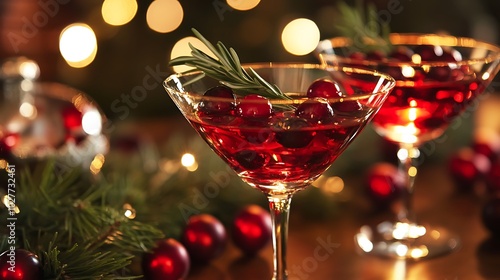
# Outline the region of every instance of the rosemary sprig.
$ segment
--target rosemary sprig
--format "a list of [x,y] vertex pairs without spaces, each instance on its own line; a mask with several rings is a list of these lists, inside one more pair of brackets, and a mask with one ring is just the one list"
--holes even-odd
[[357,51],[368,52],[378,50],[387,53],[391,51],[393,47],[389,39],[390,30],[388,22],[379,21],[377,10],[375,5],[369,3],[364,7],[361,1],[357,1],[356,6],[351,6],[342,1],[338,3],[338,8],[340,15],[340,17],[336,19],[335,27],[342,37],[343,36],[353,39],[353,46]]
[[215,46],[200,34],[194,27],[192,31],[197,38],[201,40],[216,57],[215,58],[198,49],[191,44],[188,45],[191,49],[191,56],[182,56],[175,58],[169,62],[169,66],[182,65],[190,66],[204,73],[198,78],[202,78],[205,75],[218,80],[223,84],[243,94],[256,93],[268,98],[275,99],[291,99],[286,95],[275,85],[268,82],[259,75],[251,68],[244,69],[241,64],[238,56],[236,52],[233,48],[227,48],[220,40]]

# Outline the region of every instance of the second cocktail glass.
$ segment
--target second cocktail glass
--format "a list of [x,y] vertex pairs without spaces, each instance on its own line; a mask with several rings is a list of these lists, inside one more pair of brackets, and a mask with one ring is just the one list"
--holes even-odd
[[[422,144],[440,137],[455,119],[484,92],[500,68],[500,49],[496,46],[469,38],[430,34],[395,34],[390,34],[388,45],[382,46],[386,53],[376,51],[375,41],[367,39],[339,37],[321,41],[316,53],[323,63],[330,65],[363,67],[387,73],[396,79],[396,86],[373,121],[373,126],[377,133],[386,139],[399,145],[397,156],[406,178],[406,190],[402,197],[403,205],[397,214],[395,221],[385,221],[374,227],[363,226],[355,238],[357,244],[363,251],[389,257],[408,259],[416,259],[431,257],[450,252],[459,246],[459,239],[447,230],[424,226],[417,222],[411,206],[413,189],[417,171],[416,163],[420,153],[419,148]],[[360,51],[368,45],[371,51]]]

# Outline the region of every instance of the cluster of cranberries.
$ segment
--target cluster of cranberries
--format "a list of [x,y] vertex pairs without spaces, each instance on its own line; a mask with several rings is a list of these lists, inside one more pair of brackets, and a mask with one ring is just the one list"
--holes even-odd
[[155,279],[172,280],[185,279],[189,273],[192,264],[206,264],[218,257],[222,254],[228,242],[228,231],[230,231],[233,244],[247,256],[253,256],[270,243],[272,235],[272,223],[270,213],[258,205],[250,204],[241,209],[235,216],[230,228],[226,229],[222,222],[214,216],[204,213],[191,216],[187,222],[179,240],[169,238],[158,241],[152,252],[145,254],[142,259],[142,269],[146,279]]
[[[231,88],[221,85],[211,88],[204,93],[204,97],[224,98],[219,100],[207,98],[201,101],[198,108],[200,118],[208,122],[221,122],[228,123],[237,119],[244,126],[271,128],[276,131],[276,140],[286,148],[298,148],[306,146],[313,136],[303,132],[298,132],[301,128],[334,122],[336,113],[340,115],[362,109],[362,105],[357,101],[350,101],[329,103],[327,99],[341,97],[343,93],[338,83],[327,79],[318,79],[311,84],[307,91],[307,100],[292,109],[282,110],[273,107],[269,99],[260,95],[254,94],[237,97]],[[258,138],[249,131],[244,135],[249,142],[258,144],[260,139],[267,139],[260,134]]]
[[[359,52],[353,52],[348,56],[355,65],[363,60],[375,62],[381,62],[378,66],[378,70],[388,74],[398,80],[411,80],[415,81],[428,80],[432,80],[441,82],[462,80],[471,70],[465,65],[459,66],[452,64],[463,60],[460,52],[456,49],[443,47],[435,45],[421,45],[412,49],[406,46],[396,46],[392,51],[387,54],[377,50],[365,53]],[[408,62],[423,63],[442,62],[445,64],[434,65],[428,69],[418,68],[413,67],[416,72],[409,74],[403,72],[401,67],[396,65],[399,62]]]
[[488,230],[495,235],[500,235],[500,142],[489,143],[475,142],[469,146],[462,148],[450,157],[448,163],[448,170],[458,189],[462,191],[471,191],[475,186],[482,185],[486,186],[486,195],[487,199],[483,208],[482,215],[482,219],[483,223]]

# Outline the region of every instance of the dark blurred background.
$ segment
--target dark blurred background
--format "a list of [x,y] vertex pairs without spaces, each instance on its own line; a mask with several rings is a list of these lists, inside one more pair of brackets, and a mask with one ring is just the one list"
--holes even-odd
[[[109,119],[136,119],[162,117],[178,113],[161,86],[160,78],[164,78],[171,72],[167,66],[172,46],[181,38],[192,35],[190,29],[194,27],[211,41],[223,41],[226,46],[235,47],[243,62],[272,61],[288,61],[315,62],[313,55],[294,56],[286,52],[281,43],[281,30],[292,19],[302,17],[315,21],[321,32],[321,39],[336,36],[334,27],[337,13],[335,0],[290,0],[261,1],[257,7],[248,11],[222,10],[224,0],[202,1],[180,1],[184,11],[184,18],[178,29],[168,33],[159,33],[149,29],[146,20],[146,11],[152,0],[138,0],[138,12],[130,23],[119,27],[107,25],[101,17],[102,0],[0,0],[0,58],[23,55],[36,60],[41,68],[41,79],[63,83],[84,91],[97,102]],[[500,0],[443,0],[439,1],[385,0],[370,1],[381,11],[395,4],[401,12],[391,15],[389,22],[392,32],[444,32],[459,36],[468,36],[499,44],[500,26]],[[98,42],[97,56],[89,66],[82,68],[71,68],[61,56],[58,47],[60,31],[66,26],[75,22],[83,22],[91,26],[96,34]],[[27,21],[36,21],[36,14],[48,5],[57,5],[57,12],[50,14],[46,23],[38,26],[29,37],[17,42],[14,48],[11,35],[22,33]],[[147,91],[147,97],[129,107],[129,114],[119,109],[135,87],[144,85],[143,79],[149,75],[153,75],[157,84],[153,89]],[[354,5],[354,0],[346,2]]]

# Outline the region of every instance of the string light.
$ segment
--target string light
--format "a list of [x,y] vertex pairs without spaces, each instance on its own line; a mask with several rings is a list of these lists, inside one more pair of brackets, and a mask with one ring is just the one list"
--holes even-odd
[[[172,59],[181,56],[186,56],[190,55],[191,51],[189,44],[190,44],[200,50],[213,57],[216,57],[213,53],[202,41],[195,37],[190,36],[182,39],[175,43],[171,51],[170,59]],[[193,68],[188,66],[183,65],[173,66],[174,72],[180,72],[187,71]]]
[[182,155],[181,159],[181,163],[187,170],[192,172],[198,169],[198,164],[195,159],[194,155],[193,155],[189,153],[186,153]]
[[136,0],[105,0],[102,5],[101,12],[103,18],[105,22],[111,25],[116,26],[120,26],[125,24],[129,22],[134,18],[137,13],[138,5]]
[[226,1],[229,6],[237,10],[244,11],[246,11],[255,8],[260,2],[260,0],[244,0],[246,1],[238,0],[228,0]]
[[175,0],[154,0],[150,5],[147,10],[146,19],[148,26],[153,30],[160,33],[167,33],[173,31],[179,27],[183,19],[184,13],[183,9],[179,1]]
[[70,66],[77,68],[85,67],[93,61],[97,52],[97,40],[94,32],[90,26],[82,23],[75,23],[64,28],[60,35],[59,46],[60,51],[63,57]]
[[304,18],[300,18],[293,20],[286,25],[282,32],[282,36],[281,37],[283,46],[289,53],[300,56],[305,55],[311,53],[315,49],[319,42],[320,38],[320,32],[318,26],[311,20]]

